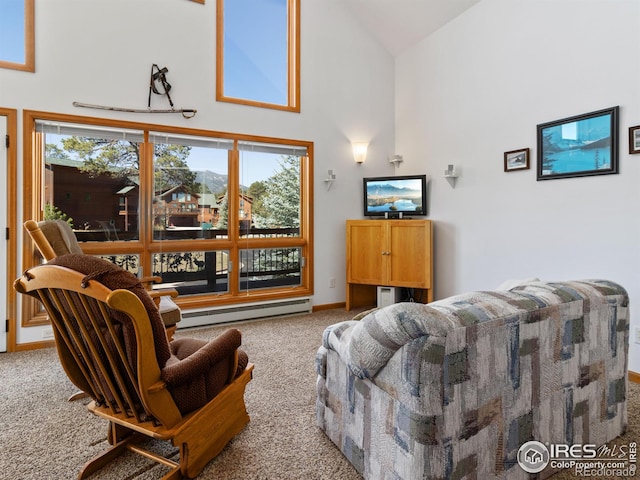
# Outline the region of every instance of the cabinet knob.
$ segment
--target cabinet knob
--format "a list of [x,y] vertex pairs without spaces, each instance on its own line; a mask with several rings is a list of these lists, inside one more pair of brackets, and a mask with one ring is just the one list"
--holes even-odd
[[383,250],[382,255],[389,255],[392,253],[389,251],[384,251]]

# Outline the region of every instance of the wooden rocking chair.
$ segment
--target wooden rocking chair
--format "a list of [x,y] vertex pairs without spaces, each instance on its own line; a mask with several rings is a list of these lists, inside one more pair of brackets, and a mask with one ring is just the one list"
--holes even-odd
[[[210,342],[193,339],[176,339],[169,344],[160,318],[151,298],[133,275],[106,261],[91,256],[70,254],[55,258],[48,263],[30,269],[13,283],[18,292],[36,297],[42,302],[51,319],[59,358],[70,380],[94,399],[87,407],[92,413],[109,421],[108,440],[112,447],[85,465],[78,478],[83,479],[105,466],[127,449],[172,468],[162,479],[194,478],[249,421],[244,401],[245,387],[251,379],[253,366],[239,347],[241,342],[240,332],[232,328]],[[144,437],[169,441],[180,450],[178,463],[139,446]]]
[[[82,250],[73,231],[68,223],[62,220],[46,220],[38,222],[28,219],[23,225],[46,262],[58,256],[68,254],[83,254]],[[140,278],[141,282],[150,293],[159,309],[167,332],[167,337],[171,340],[179,322],[181,321],[181,312],[179,306],[171,299],[178,296],[178,292],[174,289],[153,290],[153,284],[161,281],[161,277],[153,276]]]

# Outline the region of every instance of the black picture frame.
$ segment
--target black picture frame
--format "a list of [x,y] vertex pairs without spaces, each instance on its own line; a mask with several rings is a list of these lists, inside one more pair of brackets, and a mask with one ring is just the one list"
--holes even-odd
[[507,172],[529,169],[530,167],[530,148],[524,148],[510,151],[504,153],[504,171]]
[[640,153],[640,126],[634,126],[629,128],[629,154],[636,154]]
[[618,174],[618,128],[619,106],[604,109],[537,125],[537,181],[542,180],[612,174]]

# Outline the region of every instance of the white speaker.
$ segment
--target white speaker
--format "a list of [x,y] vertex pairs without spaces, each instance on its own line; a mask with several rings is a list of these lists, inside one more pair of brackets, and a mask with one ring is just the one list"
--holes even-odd
[[400,302],[401,298],[401,288],[397,287],[377,286],[377,307],[384,307],[396,303]]

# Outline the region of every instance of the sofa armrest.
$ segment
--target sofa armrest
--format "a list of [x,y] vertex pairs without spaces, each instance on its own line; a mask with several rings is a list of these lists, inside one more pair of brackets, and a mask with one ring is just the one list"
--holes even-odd
[[334,350],[340,355],[354,374],[360,378],[371,378],[383,367],[396,352],[406,344],[418,338],[425,336],[443,337],[455,326],[447,317],[440,312],[424,304],[407,302],[395,304],[390,306],[374,310],[359,321],[344,322],[335,326],[330,331],[326,332],[325,346]]

